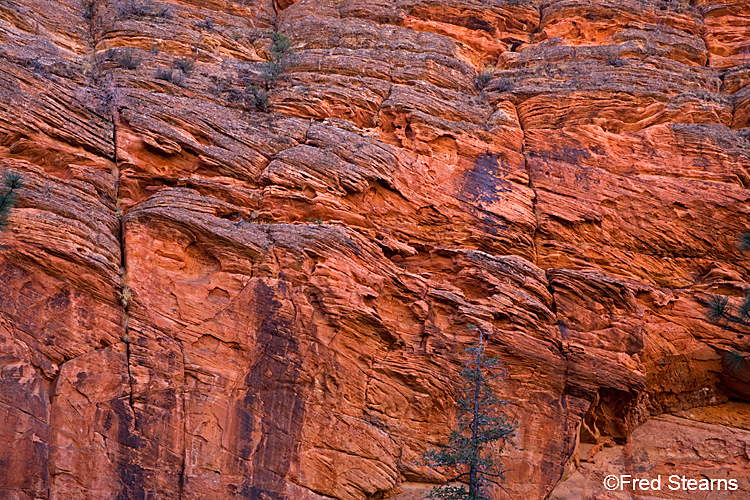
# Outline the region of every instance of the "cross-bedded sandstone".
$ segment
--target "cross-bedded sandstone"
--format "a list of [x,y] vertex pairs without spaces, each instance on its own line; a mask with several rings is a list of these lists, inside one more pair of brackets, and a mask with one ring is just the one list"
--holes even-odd
[[[457,1],[428,0],[206,2],[21,0],[0,5],[0,171],[20,171],[25,181],[0,258],[0,439],[8,454],[0,459],[0,498],[29,499],[233,498],[368,499],[422,495],[441,477],[415,463],[423,450],[446,436],[455,415],[453,388],[473,326],[484,329],[509,374],[499,388],[519,426],[518,449],[506,451],[507,486],[516,498],[604,498],[600,476],[632,466],[745,476],[747,431],[737,422],[749,399],[746,373],[728,368],[726,353],[750,351],[747,330],[711,326],[702,313],[708,292],[740,295],[750,268],[733,239],[749,227],[748,120],[747,2]],[[291,37],[293,53],[276,80],[263,80],[275,30]],[[267,112],[252,101],[260,89],[268,96]],[[715,498],[739,498],[750,490],[745,477],[738,492]]]

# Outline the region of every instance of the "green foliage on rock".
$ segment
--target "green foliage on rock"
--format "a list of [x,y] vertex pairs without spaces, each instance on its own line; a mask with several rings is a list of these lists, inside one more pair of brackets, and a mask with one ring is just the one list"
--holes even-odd
[[749,251],[750,249],[750,232],[748,231],[744,231],[746,232],[741,233],[738,243],[738,249],[741,251]]
[[132,48],[126,48],[119,51],[115,56],[115,60],[119,66],[125,69],[130,70],[134,70],[138,68],[141,62],[140,58],[136,57],[135,52]]
[[480,91],[484,89],[494,77],[494,66],[490,65],[485,67],[482,71],[478,73],[475,80],[475,84],[476,88]]
[[262,77],[267,90],[278,78],[285,69],[293,56],[292,41],[285,35],[279,32],[274,32],[272,37],[271,56],[271,60],[265,63],[262,70]]
[[16,172],[7,172],[4,177],[3,184],[3,189],[0,193],[0,230],[4,230],[9,225],[9,217],[14,206],[17,200],[18,190],[24,185],[20,174]]
[[501,409],[509,402],[498,398],[489,382],[502,378],[504,372],[497,357],[486,357],[486,340],[481,332],[479,339],[466,349],[467,361],[461,373],[462,382],[456,397],[458,413],[457,428],[451,431],[446,442],[436,449],[425,451],[420,463],[439,470],[450,478],[430,492],[429,498],[445,500],[490,500],[489,490],[493,485],[505,490],[501,483],[505,475],[502,465],[488,448],[492,446],[494,452],[499,453],[507,445],[512,443],[515,436],[517,425],[509,420]]
[[[709,295],[706,312],[707,319],[715,324],[728,328],[730,324],[741,326],[750,326],[750,287],[745,287],[745,296],[738,305],[730,304],[729,296],[719,295]],[[724,367],[733,373],[738,374],[748,367],[749,357],[742,353],[732,349],[724,354],[723,359]],[[738,238],[737,248],[741,251],[750,251],[750,232],[745,231]]]
[[[731,323],[742,325],[750,325],[750,287],[745,287],[745,297],[739,305],[734,307],[730,306],[729,301],[729,297],[721,295],[710,295],[708,299],[708,305],[706,313],[707,318],[712,322],[719,325],[724,324],[725,326]],[[750,232],[743,232],[738,239],[737,248],[741,251],[746,251],[750,250]]]
[[248,86],[245,90],[247,97],[248,103],[257,110],[263,112],[267,112],[270,103],[268,95],[266,91],[257,87],[253,86]]

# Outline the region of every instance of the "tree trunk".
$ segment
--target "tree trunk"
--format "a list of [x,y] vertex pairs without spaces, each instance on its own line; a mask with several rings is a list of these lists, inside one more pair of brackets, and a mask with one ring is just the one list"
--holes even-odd
[[[470,469],[469,474],[469,500],[476,500],[478,496],[478,448],[477,444],[478,432],[478,422],[480,394],[481,384],[479,376],[475,381],[474,406],[472,413],[472,439],[471,444],[472,448]],[[476,360],[477,366],[477,371],[481,373],[482,342],[482,338],[480,333],[480,342]]]

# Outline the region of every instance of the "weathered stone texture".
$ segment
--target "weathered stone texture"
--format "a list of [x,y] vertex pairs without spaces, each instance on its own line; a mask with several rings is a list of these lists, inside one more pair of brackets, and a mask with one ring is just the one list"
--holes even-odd
[[[750,228],[750,4],[731,2],[388,0],[207,2],[13,0],[0,5],[0,173],[18,171],[26,182],[8,228],[0,238],[0,499],[340,499],[419,498],[442,477],[415,462],[425,448],[444,439],[455,420],[454,390],[465,349],[479,327],[490,335],[490,349],[505,361],[508,377],[497,389],[519,426],[517,448],[503,451],[508,491],[522,499],[629,499],[602,490],[605,475],[638,472],[741,478],[739,490],[706,498],[748,499],[750,368],[726,362],[729,353],[750,354],[750,330],[712,326],[702,313],[709,293],[730,294],[736,302],[750,278],[750,260],[736,249],[736,235]],[[274,29],[291,37],[294,52],[275,81],[264,82]]]

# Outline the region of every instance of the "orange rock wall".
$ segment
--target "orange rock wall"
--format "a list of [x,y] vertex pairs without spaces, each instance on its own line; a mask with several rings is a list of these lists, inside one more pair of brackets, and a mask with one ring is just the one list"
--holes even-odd
[[[342,499],[417,498],[442,478],[414,463],[425,448],[444,438],[455,419],[453,388],[475,325],[490,333],[491,349],[505,361],[509,377],[497,390],[511,401],[507,413],[519,423],[517,448],[504,451],[508,490],[518,499],[622,498],[602,490],[604,475],[640,470],[738,478],[741,489],[711,499],[750,499],[750,432],[743,418],[750,404],[750,373],[730,369],[724,361],[730,350],[750,355],[750,330],[711,326],[703,313],[708,292],[740,296],[750,277],[750,260],[735,249],[736,236],[750,227],[750,3],[625,1],[263,0],[253,2],[114,0],[11,0],[0,5],[0,172],[19,171],[26,182],[8,228],[0,240],[0,499]],[[291,37],[295,55],[268,91],[268,113],[254,108],[248,87],[259,85],[275,29]],[[155,77],[183,59],[171,82]],[[128,70],[127,54],[141,63]]]

